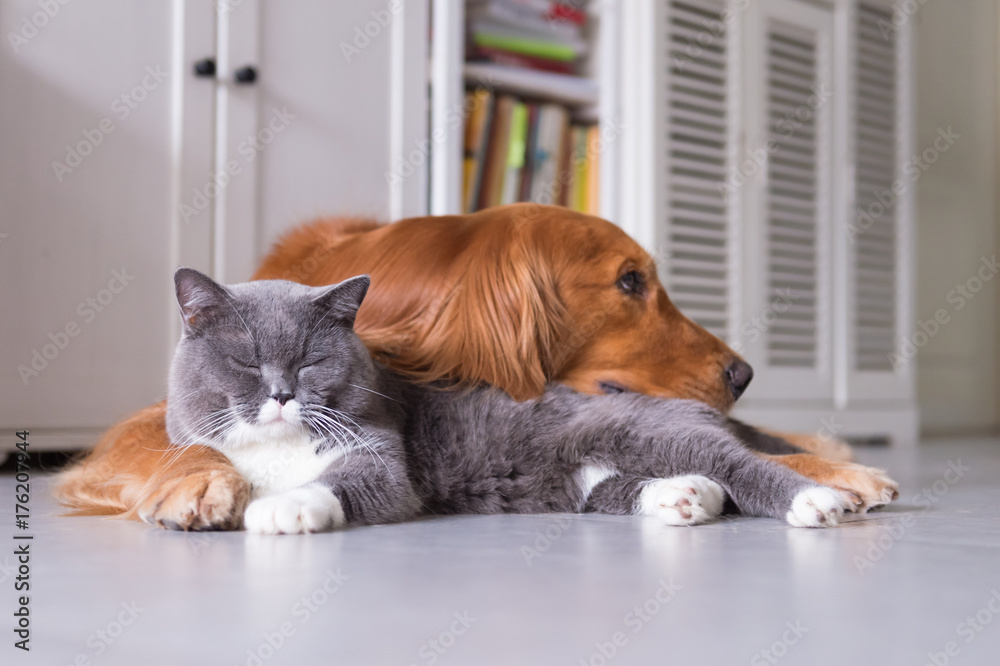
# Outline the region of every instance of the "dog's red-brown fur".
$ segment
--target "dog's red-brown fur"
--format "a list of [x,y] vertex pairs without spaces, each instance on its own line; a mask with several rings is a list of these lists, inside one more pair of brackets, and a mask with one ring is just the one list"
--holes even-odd
[[[735,400],[724,373],[737,356],[722,342],[685,317],[671,302],[657,276],[653,258],[611,222],[556,207],[516,204],[468,215],[408,219],[385,226],[362,220],[324,220],[298,228],[282,239],[265,259],[254,279],[288,279],[311,285],[330,284],[361,273],[370,273],[373,285],[357,316],[356,330],[376,357],[416,381],[452,380],[457,384],[487,383],[500,387],[520,401],[540,395],[548,381],[562,382],[582,392],[599,393],[603,382],[654,396],[694,398],[726,411]],[[240,516],[250,493],[223,456],[208,449],[187,449],[178,455],[166,439],[162,403],[141,412],[111,430],[88,458],[67,472],[58,490],[63,503],[79,511],[137,517],[162,525],[189,528],[229,525]],[[775,458],[796,470],[863,494],[855,476],[864,474],[848,463],[840,477],[827,461],[808,455]],[[646,288],[638,295],[624,294],[617,282],[630,270],[640,273]]]

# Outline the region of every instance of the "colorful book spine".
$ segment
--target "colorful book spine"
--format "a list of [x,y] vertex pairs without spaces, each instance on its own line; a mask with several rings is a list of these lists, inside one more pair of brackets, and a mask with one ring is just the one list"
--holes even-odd
[[494,96],[489,90],[478,89],[466,94],[467,118],[465,132],[465,154],[463,174],[463,212],[470,213],[476,209],[482,183],[494,104]]
[[525,162],[526,144],[528,129],[528,110],[526,104],[519,102],[514,107],[512,112],[508,144],[509,146],[501,203],[506,204],[517,202],[520,198],[521,182],[521,172]]

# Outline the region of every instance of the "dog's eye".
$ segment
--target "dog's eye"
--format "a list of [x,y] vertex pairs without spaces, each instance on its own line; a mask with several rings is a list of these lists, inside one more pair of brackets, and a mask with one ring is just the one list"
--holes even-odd
[[639,295],[643,293],[644,289],[644,282],[643,277],[638,271],[632,270],[622,275],[617,282],[617,286],[623,293],[631,295]]
[[607,381],[601,381],[599,384],[599,388],[602,393],[611,395],[614,394],[618,394],[627,392],[627,388],[617,382]]

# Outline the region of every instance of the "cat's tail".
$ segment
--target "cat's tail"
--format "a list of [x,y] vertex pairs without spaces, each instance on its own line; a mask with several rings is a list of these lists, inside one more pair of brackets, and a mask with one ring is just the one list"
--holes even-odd
[[361,218],[326,218],[296,227],[277,241],[254,275],[252,279],[280,279],[294,281],[313,286],[323,286],[330,283],[324,276],[330,256],[341,242],[355,235],[375,230],[383,225],[373,220]]

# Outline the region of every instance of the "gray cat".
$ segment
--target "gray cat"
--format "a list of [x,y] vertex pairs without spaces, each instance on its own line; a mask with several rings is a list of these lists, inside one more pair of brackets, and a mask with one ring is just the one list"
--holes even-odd
[[170,371],[167,430],[174,445],[206,444],[224,453],[252,485],[254,498],[243,517],[246,530],[265,533],[294,533],[406,520],[422,514],[578,512],[582,511],[659,516],[666,524],[699,524],[720,515],[727,497],[744,514],[786,519],[792,526],[833,526],[851,505],[850,498],[754,454],[750,449],[771,453],[800,453],[800,449],[730,419],[700,402],[651,398],[640,394],[584,395],[559,385],[550,386],[541,398],[519,403],[500,390],[486,387],[462,390],[410,383],[375,362],[351,327],[370,282],[366,275],[317,289],[285,281],[259,281],[223,287],[197,271],[181,268],[174,277],[184,330]]

